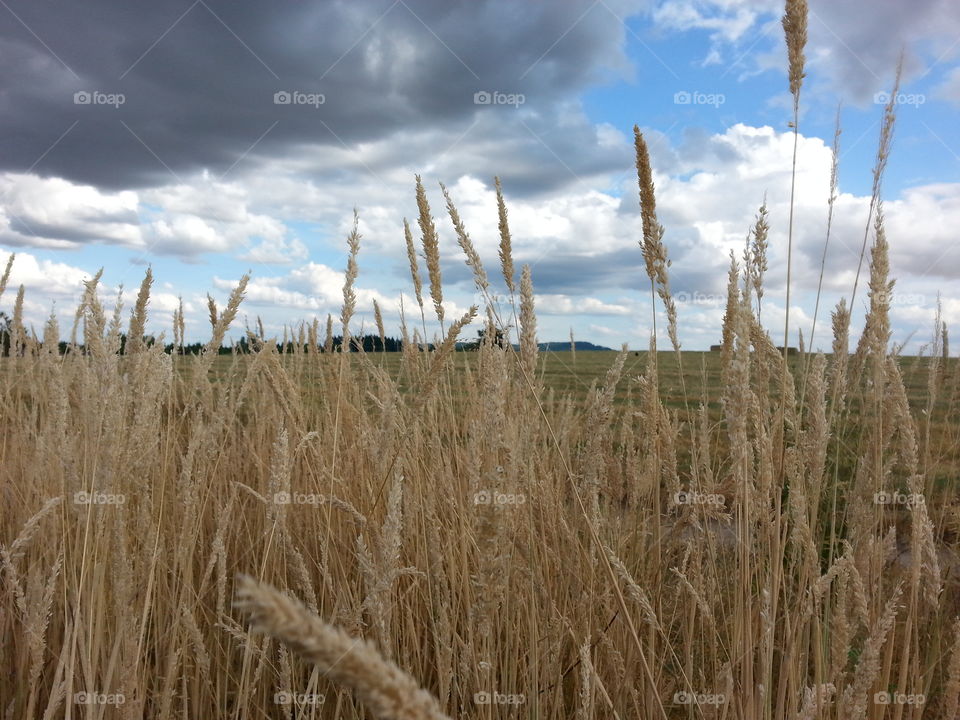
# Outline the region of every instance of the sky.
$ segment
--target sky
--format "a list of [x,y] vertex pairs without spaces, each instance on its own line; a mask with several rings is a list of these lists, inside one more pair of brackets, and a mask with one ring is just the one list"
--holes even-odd
[[[188,342],[208,339],[207,293],[221,306],[244,272],[251,272],[247,297],[228,335],[237,340],[260,317],[268,334],[282,335],[284,325],[339,316],[354,208],[360,217],[358,309],[351,331],[373,330],[373,300],[382,306],[388,334],[398,336],[401,298],[410,324],[420,325],[404,244],[403,219],[410,219],[418,241],[415,176],[421,174],[439,230],[446,317],[460,317],[478,297],[445,208],[439,182],[446,184],[499,295],[506,292],[499,269],[495,175],[501,179],[509,214],[515,263],[531,265],[540,341],[585,340],[610,347],[646,348],[653,325],[649,284],[640,250],[641,229],[632,129],[636,123],[649,143],[683,347],[699,351],[719,341],[730,251],[739,255],[764,198],[772,230],[761,319],[770,329],[784,326],[793,133],[780,3],[763,0],[306,0],[179,0],[157,3],[140,0],[0,0],[0,247],[0,263],[16,252],[10,287],[25,286],[24,316],[38,331],[53,311],[67,335],[85,281],[103,267],[102,298],[109,305],[122,298],[126,318],[148,265],[155,277],[147,331],[172,337],[172,313],[182,298]],[[948,327],[960,325],[960,5],[954,0],[810,0],[807,73],[801,93],[792,259],[791,340],[830,350],[830,310],[854,288],[864,240],[880,124],[902,52],[903,68],[893,145],[882,189],[891,260],[893,341],[915,354],[931,341],[938,298]],[[829,246],[825,246],[832,147],[838,108],[841,122],[839,185]],[[854,339],[866,308],[867,256],[854,302]],[[427,299],[427,334],[440,330]],[[0,308],[10,315],[15,293],[8,288]]]

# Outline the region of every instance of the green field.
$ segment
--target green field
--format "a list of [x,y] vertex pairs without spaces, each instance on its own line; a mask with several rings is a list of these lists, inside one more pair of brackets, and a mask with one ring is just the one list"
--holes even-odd
[[[683,351],[679,359],[673,351],[659,351],[657,356],[660,396],[665,408],[676,412],[678,420],[694,420],[701,404],[705,405],[712,421],[719,423],[722,417],[721,354],[715,351]],[[930,410],[929,446],[931,465],[938,469],[936,485],[953,484],[960,474],[960,359],[952,358],[938,363],[943,390]],[[553,392],[554,402],[570,399],[586,407],[591,389],[602,388],[607,373],[617,360],[618,351],[540,352],[540,378],[545,389]],[[926,431],[928,387],[930,380],[930,358],[908,356],[898,359],[912,413],[919,421],[922,434]],[[638,401],[638,381],[647,370],[649,352],[630,350],[627,355],[622,375],[613,395],[613,406],[622,414],[613,420],[618,427],[628,400]],[[402,371],[403,353],[353,353],[350,358],[357,368],[376,368],[383,371],[404,391],[411,387]],[[456,352],[451,357],[447,392],[454,401],[464,395],[464,386],[475,367],[478,356],[476,352]],[[312,377],[303,356],[283,355],[281,361],[307,394],[321,385],[322,379]],[[214,376],[224,377],[235,363],[247,362],[244,357],[218,356],[211,371]],[[800,396],[803,358],[794,355],[788,361]],[[853,395],[847,411],[849,424],[855,429],[860,399]],[[339,355],[321,356],[320,366],[339,362]],[[191,359],[181,357],[180,364],[187,366]]]
[[[708,351],[682,351],[679,362],[675,352],[661,350],[657,355],[661,398],[666,406],[681,411],[697,407],[703,399],[713,411],[720,408],[720,353]],[[618,351],[580,351],[575,353],[551,351],[540,353],[542,381],[546,389],[554,391],[556,395],[585,398],[594,383],[600,385],[618,355]],[[918,412],[924,409],[930,365],[929,357],[901,357],[899,362],[911,407]],[[616,388],[615,403],[622,404],[631,392],[632,381],[645,373],[649,362],[648,351],[630,351],[626,357],[622,379]],[[403,380],[401,371],[402,353],[365,353],[366,359],[374,366],[382,369],[395,380]],[[960,359],[952,358],[946,361],[944,385],[957,389]],[[463,372],[475,362],[478,354],[471,352],[457,352],[452,357],[451,367]],[[228,372],[235,359],[230,356],[218,356],[211,371],[217,376]],[[937,408],[944,413],[956,408],[956,398],[945,396],[938,399]],[[801,357],[793,357],[787,362],[795,378],[801,375]],[[297,364],[296,356],[283,356],[284,360],[292,370]],[[188,365],[190,358],[181,358],[180,363]],[[338,355],[331,355],[330,362],[335,361]],[[682,377],[679,367],[682,363]]]

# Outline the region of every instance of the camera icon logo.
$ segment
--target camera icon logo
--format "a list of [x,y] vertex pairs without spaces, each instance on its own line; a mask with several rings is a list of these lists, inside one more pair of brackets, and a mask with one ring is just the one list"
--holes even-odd
[[73,100],[74,104],[81,105],[87,105],[91,104],[92,96],[90,92],[86,91],[79,91],[73,94]]
[[274,494],[273,499],[274,503],[280,505],[285,505],[290,504],[291,498],[290,493],[282,491]]
[[687,91],[680,91],[674,94],[674,104],[683,105],[687,105],[691,103],[692,99],[691,93]]
[[491,104],[492,100],[492,94],[486,91],[479,91],[474,94],[474,104],[481,105],[487,105]]
[[881,91],[874,94],[874,104],[880,104],[885,105],[890,102],[891,96],[889,92]]
[[279,105],[287,105],[291,104],[292,97],[290,92],[285,91],[279,91],[274,93],[273,100],[274,104]]

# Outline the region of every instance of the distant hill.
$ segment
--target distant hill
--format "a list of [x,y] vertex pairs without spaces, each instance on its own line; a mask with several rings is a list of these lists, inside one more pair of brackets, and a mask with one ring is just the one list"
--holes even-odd
[[[572,350],[570,341],[552,342],[539,343],[539,349],[545,351],[554,351],[559,352]],[[575,341],[575,349],[578,351],[611,351],[612,349],[607,347],[596,345],[590,342],[584,341]]]
[[[568,340],[558,342],[543,342],[538,344],[539,350],[544,351],[563,352],[567,352],[571,350],[571,344]],[[578,351],[611,351],[612,349],[607,347],[596,345],[587,341],[575,341],[575,349]],[[469,343],[459,342],[455,345],[457,350],[465,350],[476,349],[476,343]],[[513,344],[514,349],[519,350],[519,344]]]

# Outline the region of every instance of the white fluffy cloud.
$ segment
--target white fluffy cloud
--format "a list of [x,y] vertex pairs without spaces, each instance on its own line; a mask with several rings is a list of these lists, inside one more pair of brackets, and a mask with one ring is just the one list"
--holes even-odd
[[[809,39],[806,53],[809,66],[834,89],[861,102],[884,87],[896,65],[901,48],[907,50],[906,71],[908,79],[960,55],[955,39],[960,33],[960,6],[953,0],[871,0],[868,13],[862,3],[811,0],[808,28]],[[779,19],[784,10],[781,0],[659,0],[653,12],[653,20],[662,30],[677,32],[701,29],[710,33],[711,45],[704,53],[703,64],[734,63],[740,73],[747,75],[763,70],[786,67]],[[955,90],[955,72],[944,91]],[[771,43],[779,44],[774,52],[769,49]]]
[[[84,280],[90,279],[91,274],[84,270],[65,263],[42,259],[26,252],[17,252],[9,280],[6,293],[14,293],[21,284],[25,286],[25,291],[32,299],[36,295],[48,297],[52,299],[76,298],[82,292]],[[6,266],[11,253],[0,250],[0,273]]]
[[40,247],[58,249],[74,249],[88,242],[103,242],[127,246],[139,246],[141,238],[137,215],[137,193],[130,191],[113,193],[101,191],[91,186],[76,185],[60,178],[44,178],[28,174],[6,173],[0,176],[0,240],[8,245]]
[[[357,285],[358,322],[370,326],[373,299],[381,305],[391,327],[396,328],[401,292],[409,319],[416,316],[402,234],[402,218],[407,215],[419,240],[411,177],[388,186],[363,173],[334,188],[318,211],[316,190],[279,177],[266,198],[256,191],[265,181],[238,177],[227,183],[200,177],[191,183],[145,191],[135,199],[87,194],[92,209],[80,213],[76,201],[58,222],[67,223],[72,213],[90,219],[96,209],[121,213],[140,207],[157,216],[143,232],[167,252],[228,254],[249,262],[298,260],[309,253],[281,220],[311,218],[312,224],[326,229],[343,264],[315,260],[294,264],[282,273],[254,267],[245,307],[275,328],[302,318],[340,314],[346,247],[342,242],[353,222],[346,198],[360,198],[361,272]],[[681,335],[687,348],[714,343],[722,311],[730,251],[739,256],[758,207],[766,195],[771,229],[764,316],[772,328],[780,324],[784,312],[792,134],[739,123],[716,135],[693,136],[675,147],[651,133],[659,214],[672,263],[671,284],[679,302]],[[642,346],[649,331],[649,288],[638,243],[641,233],[635,178],[630,170],[620,177],[618,193],[576,185],[538,197],[507,196],[516,263],[532,265],[542,340],[566,337],[570,325],[618,326],[624,338]],[[953,229],[960,226],[960,185],[941,183],[913,187],[884,204],[893,275],[904,301],[893,308],[899,334],[925,328],[931,320],[938,287],[949,297],[960,279],[960,252]],[[792,326],[809,328],[824,246],[831,151],[820,138],[799,137],[791,307]],[[849,295],[859,263],[870,198],[842,192],[837,199],[819,317],[821,332],[827,332],[829,308],[844,294]],[[503,291],[497,258],[499,241],[495,194],[491,181],[466,175],[452,180],[448,187],[498,293]],[[476,300],[472,280],[434,180],[424,177],[441,236],[445,303],[449,317],[459,316]],[[78,294],[84,270],[23,254],[14,273],[44,300]],[[155,309],[168,314],[181,293],[196,313],[194,327],[202,332],[205,288],[170,285]],[[210,274],[208,284],[224,298],[236,283],[235,269]],[[855,311],[862,314],[869,257],[863,263]],[[951,299],[943,304],[947,322],[960,322],[960,306]],[[628,138],[618,136],[622,153],[630,158]],[[127,246],[127,238],[114,235],[113,244]]]
[[146,234],[150,249],[155,252],[190,257],[206,253],[231,253],[248,262],[268,264],[287,264],[305,259],[307,254],[305,245],[292,234],[283,221],[272,215],[251,211],[250,189],[241,184],[218,181],[204,173],[190,183],[151,189],[143,193],[144,214],[158,217],[149,225]]
[[250,211],[249,190],[242,185],[217,182],[204,174],[191,183],[142,191],[105,192],[91,186],[75,184],[60,178],[45,178],[29,174],[0,174],[0,242],[12,247],[28,247],[59,250],[74,250],[92,244],[109,245],[134,249],[146,254],[174,255],[189,261],[207,253],[234,253],[240,258],[253,263],[285,264],[306,259],[306,246],[276,217]]

